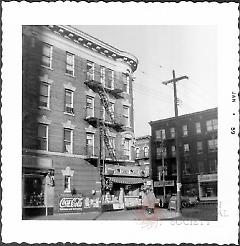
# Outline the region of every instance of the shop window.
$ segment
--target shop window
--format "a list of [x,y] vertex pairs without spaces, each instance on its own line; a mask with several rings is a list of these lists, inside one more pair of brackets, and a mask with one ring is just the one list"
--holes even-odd
[[64,110],[65,112],[70,114],[74,114],[73,105],[73,91],[69,90],[70,89],[65,89],[65,105]]
[[124,141],[124,155],[129,161],[130,159],[130,141],[132,140],[125,138]]
[[48,83],[42,82],[40,84],[40,89],[39,104],[40,107],[49,108],[50,91],[50,85]]
[[210,139],[212,140],[208,140],[208,148],[209,152],[216,152],[218,148],[217,143],[217,139]]
[[203,152],[203,145],[202,141],[198,141],[197,144],[197,154],[202,154]]
[[72,153],[72,145],[73,131],[72,129],[64,128],[64,152],[67,153]]
[[113,89],[114,79],[114,71],[110,69],[108,69],[108,77],[106,85],[107,88],[112,89]]
[[159,129],[161,130],[156,130],[155,132],[156,140],[164,140],[166,137],[165,129]]
[[106,76],[105,78],[106,74],[105,75],[106,71],[106,70],[104,66],[101,66],[100,69],[100,82],[103,83],[101,84],[105,86],[105,82]]
[[86,96],[86,117],[93,117],[94,115],[94,98],[89,96]]
[[176,146],[171,146],[171,153],[172,157],[175,157],[176,155]]
[[210,160],[208,161],[209,167],[209,172],[213,172],[213,173],[217,172],[217,161],[215,158],[214,160]]
[[206,125],[208,133],[209,132],[214,131],[218,129],[218,123],[217,119],[214,119],[206,121]]
[[71,192],[71,176],[65,175],[64,178],[64,192]]
[[184,155],[189,155],[189,144],[185,144],[183,145],[184,149],[183,148],[184,151]]
[[48,68],[52,68],[52,46],[46,43],[43,44],[42,57],[42,64],[43,66]]
[[38,126],[37,136],[38,142],[38,149],[42,150],[46,150],[47,152],[48,148],[48,125],[39,123]]
[[198,161],[198,171],[199,173],[203,173],[205,172],[204,168],[205,170],[204,166],[204,162],[202,161]]
[[148,157],[149,153],[149,152],[148,149],[149,151],[148,147],[144,147],[144,157]]
[[86,76],[87,78],[85,79],[90,80],[94,80],[94,63],[90,61],[87,61],[87,67]]
[[87,154],[94,155],[94,134],[92,133],[87,133],[86,136],[86,142]]
[[130,126],[130,119],[129,110],[130,110],[128,106],[123,105],[123,111],[124,125],[126,126]]
[[173,127],[171,128],[170,129],[170,136],[171,138],[175,138],[175,128]]
[[74,76],[74,55],[70,53],[66,52],[66,71],[65,69],[66,74],[73,76]]
[[183,132],[183,136],[188,136],[188,129],[187,125],[183,125],[182,128]]
[[195,125],[196,132],[197,134],[201,134],[201,123],[200,122],[196,122]]
[[129,94],[129,86],[130,78],[128,74],[123,73],[122,75],[123,79],[123,91]]
[[140,156],[140,149],[138,148],[136,148],[136,158],[139,158]]
[[183,174],[185,174],[186,175],[191,173],[191,166],[189,161],[184,161],[183,164]]

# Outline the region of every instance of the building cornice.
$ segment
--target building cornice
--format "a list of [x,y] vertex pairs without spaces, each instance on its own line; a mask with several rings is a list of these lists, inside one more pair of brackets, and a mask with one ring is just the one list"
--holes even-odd
[[113,60],[128,64],[131,68],[133,72],[137,69],[138,61],[138,59],[133,55],[129,53],[120,50],[114,47],[107,44],[102,41],[91,36],[71,26],[59,25],[48,25],[44,26],[47,28],[51,31],[59,35],[92,51],[100,54]]

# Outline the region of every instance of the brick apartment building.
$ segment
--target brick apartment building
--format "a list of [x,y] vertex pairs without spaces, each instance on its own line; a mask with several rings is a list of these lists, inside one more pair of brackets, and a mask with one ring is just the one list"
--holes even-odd
[[[191,195],[195,194],[199,195],[200,200],[217,200],[217,194],[217,131],[218,127],[217,118],[217,108],[179,116],[178,132],[179,138],[179,151],[181,168],[182,186],[182,195]],[[174,117],[150,122],[152,138],[151,143],[151,155],[152,171],[155,188],[155,192],[162,195],[163,191],[163,185],[162,181],[163,175],[165,175],[166,185],[166,193],[176,193],[176,158],[175,133],[176,129]],[[163,161],[165,166],[163,169]]]
[[[117,177],[141,177],[139,169],[130,172],[131,166],[134,166],[134,130],[133,113],[132,74],[136,70],[138,61],[134,56],[113,47],[71,26],[23,26],[22,65],[22,93],[23,97],[22,112],[22,154],[23,214],[37,213],[38,208],[44,210],[47,205],[48,212],[60,212],[59,207],[66,201],[66,197],[79,194],[89,198],[92,206],[98,209],[105,184],[109,177],[114,176],[117,183]],[[138,183],[132,179],[130,183]],[[60,200],[63,195],[65,200]]]

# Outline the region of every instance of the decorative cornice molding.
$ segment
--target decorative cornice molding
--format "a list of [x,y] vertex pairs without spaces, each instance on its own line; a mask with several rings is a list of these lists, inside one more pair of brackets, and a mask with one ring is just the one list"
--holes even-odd
[[76,89],[76,87],[72,86],[73,85],[69,82],[70,83],[64,84],[64,88],[67,89],[72,90],[70,91],[75,91]]
[[138,59],[133,55],[129,53],[122,51],[91,36],[71,26],[55,25],[46,25],[46,28],[55,33],[84,47],[88,49],[103,55],[111,59],[125,63],[127,63],[131,68],[133,72],[137,69],[138,61]]
[[45,115],[42,115],[38,117],[37,120],[38,123],[46,124],[50,125],[48,124],[51,124],[52,121],[48,119]]
[[70,120],[69,119],[66,123],[62,123],[62,124],[64,128],[74,129],[75,127],[76,126],[72,124]]

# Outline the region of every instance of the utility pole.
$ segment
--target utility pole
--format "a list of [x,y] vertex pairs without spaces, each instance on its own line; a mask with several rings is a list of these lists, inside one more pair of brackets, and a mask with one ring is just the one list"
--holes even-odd
[[165,203],[166,194],[165,179],[165,170],[164,155],[164,146],[163,137],[163,133],[161,130],[161,144],[162,160],[162,173],[163,189],[163,206]]
[[176,210],[179,214],[181,211],[181,168],[179,154],[179,148],[178,129],[178,110],[177,99],[177,95],[176,82],[177,82],[184,79],[188,79],[188,77],[187,76],[183,76],[176,78],[175,75],[175,70],[172,71],[173,75],[173,79],[163,82],[161,82],[165,85],[170,84],[168,83],[173,83],[174,93],[174,101],[175,119],[175,130],[176,148],[176,157],[177,175],[177,208]]

